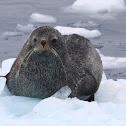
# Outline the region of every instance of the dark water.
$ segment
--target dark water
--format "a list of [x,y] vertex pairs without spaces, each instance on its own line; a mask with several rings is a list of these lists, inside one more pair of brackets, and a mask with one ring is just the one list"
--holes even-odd
[[[12,58],[17,56],[19,52],[21,47],[26,40],[28,38],[29,34],[25,34],[21,36],[9,37],[3,37],[2,34],[7,31],[14,31],[18,23],[19,24],[25,25],[29,23],[29,19],[31,14],[36,12],[38,13],[45,14],[53,16],[57,18],[57,22],[55,23],[50,24],[46,23],[40,24],[35,24],[38,26],[44,25],[59,26],[57,25],[66,26],[73,26],[73,24],[80,21],[86,23],[84,22],[92,21],[98,24],[98,25],[93,27],[87,26],[86,28],[91,30],[92,29],[98,29],[102,34],[101,38],[90,39],[93,45],[101,51],[101,53],[107,56],[122,57],[126,57],[126,12],[117,13],[108,15],[109,14],[102,14],[101,13],[102,17],[98,15],[82,14],[68,13],[64,12],[64,7],[66,7],[72,4],[75,0],[25,0],[21,1],[17,0],[0,0],[0,53],[0,63],[4,60],[8,58]],[[108,78],[114,78],[112,79],[122,78],[126,78],[126,69],[118,70],[107,70],[105,71]],[[84,26],[79,26],[82,27]]]

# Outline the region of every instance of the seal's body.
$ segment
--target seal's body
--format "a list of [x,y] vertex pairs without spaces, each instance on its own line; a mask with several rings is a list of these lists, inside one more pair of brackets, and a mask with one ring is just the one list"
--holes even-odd
[[10,73],[8,74],[6,83],[8,87],[12,94],[17,95],[32,97],[41,98],[46,98],[52,95],[61,88],[66,85],[67,85],[71,88],[72,92],[69,97],[77,97],[81,99],[85,100],[96,92],[99,86],[101,80],[102,74],[102,63],[99,55],[95,48],[91,44],[88,40],[81,36],[75,34],[67,36],[63,36],[55,29],[51,27],[47,26],[43,26],[34,30],[23,47],[11,69]]
[[97,51],[90,42],[89,40],[83,37],[76,34],[74,34],[72,35],[64,36],[66,40],[67,49],[68,53],[69,61],[67,71],[68,69],[68,83],[72,90],[71,97],[77,97],[80,99],[86,100],[89,97],[95,93],[98,89],[99,85],[101,81],[103,70],[102,62],[100,57]]

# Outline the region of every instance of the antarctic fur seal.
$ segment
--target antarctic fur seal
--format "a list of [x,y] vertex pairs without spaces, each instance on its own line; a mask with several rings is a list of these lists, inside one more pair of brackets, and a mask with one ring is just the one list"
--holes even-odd
[[8,88],[12,94],[20,96],[24,96],[37,98],[41,98],[43,99],[51,96],[61,88],[66,85],[70,87],[72,91],[69,97],[77,97],[84,100],[91,96],[97,91],[102,77],[102,73],[103,69],[101,59],[97,51],[92,45],[89,40],[81,36],[75,34],[62,36],[59,31],[49,26],[45,26],[37,28],[33,31],[21,50],[9,73],[6,77],[7,79],[6,83]]
[[68,78],[67,83],[72,90],[72,93],[69,95],[72,97],[78,97],[79,99],[91,101],[95,92],[97,91],[101,81],[103,72],[103,67],[101,59],[98,52],[97,51],[93,46],[89,40],[83,37],[76,34],[71,34],[73,35],[66,35],[64,36],[65,38],[67,50],[69,60],[67,60],[68,62],[66,66],[67,70],[67,74]]

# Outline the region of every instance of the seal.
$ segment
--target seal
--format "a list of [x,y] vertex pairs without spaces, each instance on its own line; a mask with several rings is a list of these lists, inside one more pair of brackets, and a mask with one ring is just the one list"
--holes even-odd
[[89,40],[83,37],[76,34],[71,34],[73,35],[65,35],[64,37],[66,41],[67,51],[68,55],[68,59],[69,59],[67,64],[68,84],[72,91],[72,92],[70,95],[70,97],[78,97],[79,99],[91,101],[94,100],[94,96],[93,96],[96,92],[97,91],[101,81],[103,72],[103,67],[101,59],[98,52],[97,51],[93,46]]
[[70,97],[77,97],[80,99],[85,100],[94,94],[98,89],[101,80],[102,74],[103,69],[101,60],[99,55],[95,48],[92,45],[89,40],[81,36],[75,34],[62,36],[59,31],[49,26],[45,26],[37,28],[33,31],[21,50],[9,73],[6,77],[7,79],[6,83],[8,88],[13,95],[24,96],[44,99],[45,98],[49,97],[55,93],[61,88],[66,85],[70,87],[72,92],[71,91]]

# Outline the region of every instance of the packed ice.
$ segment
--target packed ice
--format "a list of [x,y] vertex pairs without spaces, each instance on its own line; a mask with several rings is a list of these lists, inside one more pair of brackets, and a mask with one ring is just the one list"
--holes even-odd
[[125,9],[125,1],[123,0],[94,0],[96,1],[90,0],[76,0],[70,7],[69,9],[72,11],[77,12],[82,12],[87,13],[87,12],[91,13],[102,12],[100,13],[105,13],[114,11],[123,10]]

